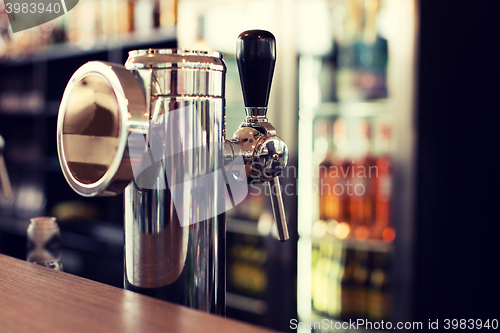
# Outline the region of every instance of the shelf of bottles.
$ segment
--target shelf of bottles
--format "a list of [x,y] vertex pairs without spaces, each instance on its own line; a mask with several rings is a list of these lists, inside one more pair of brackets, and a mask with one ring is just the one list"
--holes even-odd
[[[13,219],[21,219],[51,212],[61,202],[72,200],[75,194],[70,189],[64,181],[57,157],[55,137],[57,113],[64,88],[71,74],[85,61],[98,60],[124,63],[127,50],[176,43],[177,0],[82,0],[66,14],[34,28],[14,33],[11,29],[4,2],[0,0],[0,133],[6,141],[4,156],[15,196],[7,198],[0,193],[0,217],[8,216]],[[98,205],[101,219],[112,215],[107,213],[107,205],[115,199],[94,199]],[[96,214],[84,218],[96,219]],[[72,210],[76,213],[83,210]],[[50,188],[43,184],[51,184]]]
[[[4,3],[0,1],[0,66],[4,67],[0,84],[0,114],[17,115],[31,115],[36,114],[57,115],[59,100],[47,100],[52,96],[46,96],[42,90],[47,89],[40,81],[47,73],[47,68],[38,64],[83,56],[87,53],[109,52],[129,48],[136,48],[175,39],[175,33],[177,0],[86,0],[80,2],[66,14],[39,26],[15,33],[9,28],[9,22]],[[116,61],[121,62],[125,60],[120,58]],[[10,66],[14,70],[7,70]]]
[[274,227],[274,220],[267,204],[266,187],[259,184],[253,184],[249,188],[249,193],[242,203],[226,213],[227,219],[227,294],[227,303],[229,314],[234,309],[252,314],[258,317],[264,315],[269,309],[268,298],[270,291],[269,266],[274,264],[269,259],[269,250],[266,239],[270,236],[277,238],[277,233]]
[[97,48],[107,48],[114,45],[131,44],[137,44],[152,38],[156,40],[171,36],[176,23],[177,0],[80,0],[77,5],[67,13],[49,22],[30,29],[15,33],[10,29],[5,7],[3,2],[0,3],[0,60],[20,62],[26,59],[37,58],[52,54],[57,55],[71,54]]
[[387,73],[391,66],[388,57],[388,42],[381,29],[385,3],[378,0],[347,0],[343,1],[324,1],[332,20],[331,47],[321,55],[302,53],[299,58],[299,182],[298,307],[299,318],[307,322],[319,317],[343,321],[361,319],[373,321],[391,320],[390,274],[392,243],[396,235],[392,222],[392,178],[391,145],[392,115],[390,93],[387,82]]

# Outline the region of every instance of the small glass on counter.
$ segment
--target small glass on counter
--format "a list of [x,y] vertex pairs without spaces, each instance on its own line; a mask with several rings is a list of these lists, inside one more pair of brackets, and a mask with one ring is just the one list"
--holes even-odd
[[36,217],[29,220],[32,221],[31,222],[27,230],[27,261],[31,262],[60,271],[63,271],[63,267],[61,261],[61,239],[60,230],[55,217]]

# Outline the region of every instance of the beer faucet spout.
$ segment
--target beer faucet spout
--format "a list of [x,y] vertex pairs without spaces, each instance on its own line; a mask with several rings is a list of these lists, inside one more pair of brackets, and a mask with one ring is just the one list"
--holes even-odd
[[268,182],[270,189],[270,193],[273,210],[278,229],[278,236],[281,241],[287,241],[289,237],[279,178],[288,163],[288,150],[284,141],[277,135],[274,127],[268,120],[267,115],[270,90],[276,59],[276,40],[271,32],[263,30],[249,30],[240,34],[238,39],[236,55],[244,99],[246,116],[243,122],[235,133],[232,139],[228,140],[232,145],[237,145],[239,149],[231,148],[229,153],[239,150],[244,158],[248,182]]

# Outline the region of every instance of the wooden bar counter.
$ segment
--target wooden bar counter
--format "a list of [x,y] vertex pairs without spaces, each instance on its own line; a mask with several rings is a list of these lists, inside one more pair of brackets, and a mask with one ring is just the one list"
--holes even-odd
[[0,332],[10,333],[15,332],[72,332],[131,332],[135,333],[164,332],[270,332],[265,329],[209,314],[159,300],[129,291],[117,288],[2,255],[0,255]]

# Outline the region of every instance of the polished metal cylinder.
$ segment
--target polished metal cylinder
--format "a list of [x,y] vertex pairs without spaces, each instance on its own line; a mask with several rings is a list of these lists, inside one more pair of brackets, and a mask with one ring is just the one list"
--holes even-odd
[[[125,190],[125,280],[126,288],[148,294],[201,310],[221,314],[225,312],[225,185],[223,169],[224,119],[224,84],[226,69],[220,53],[216,52],[173,50],[149,50],[131,51],[125,67],[140,76],[147,98],[148,123],[137,124],[136,128],[129,134],[129,152],[134,168],[134,179]],[[134,151],[130,147],[142,147],[137,141],[145,140],[145,151]],[[140,158],[142,163],[133,163]]]

